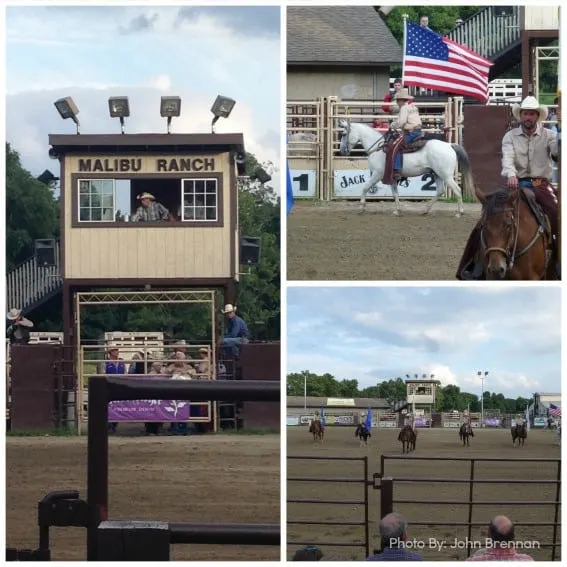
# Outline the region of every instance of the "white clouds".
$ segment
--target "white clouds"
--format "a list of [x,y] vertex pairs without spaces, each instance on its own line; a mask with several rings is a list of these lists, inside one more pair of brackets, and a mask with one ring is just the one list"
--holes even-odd
[[[185,11],[182,7],[70,7],[10,7],[7,11],[7,139],[21,155],[24,166],[35,174],[54,164],[47,159],[47,136],[51,133],[74,133],[74,126],[60,120],[53,107],[53,101],[62,96],[72,95],[80,110],[81,131],[85,133],[118,132],[117,122],[108,119],[107,100],[109,96],[124,95],[130,98],[131,116],[126,122],[126,133],[165,132],[165,120],[159,116],[159,98],[166,93],[182,97],[182,116],[172,121],[171,132],[210,132],[211,114],[209,109],[218,93],[236,98],[237,103],[230,117],[217,123],[216,132],[243,132],[246,149],[263,162],[271,161],[280,168],[279,37],[274,33],[245,35],[235,25],[235,17],[244,9],[241,28],[260,26],[267,21],[274,28],[274,13],[280,14],[278,8],[227,7],[231,12],[230,19],[221,7]],[[272,185],[279,193],[279,176],[274,176]]]

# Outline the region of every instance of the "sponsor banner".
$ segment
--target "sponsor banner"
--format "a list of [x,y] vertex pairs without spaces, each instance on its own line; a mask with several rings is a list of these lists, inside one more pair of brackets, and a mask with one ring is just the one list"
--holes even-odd
[[[354,197],[359,198],[362,193],[362,187],[370,178],[370,170],[359,170],[349,169],[347,170],[334,170],[334,196],[342,198],[349,197]],[[417,197],[425,199],[432,198],[436,192],[436,186],[433,175],[426,174],[420,177],[413,177],[408,179],[398,185],[398,189],[400,198],[409,197]],[[367,198],[373,197],[388,198],[393,199],[391,191],[391,187],[378,182],[367,194]]]
[[287,426],[296,426],[300,424],[300,422],[299,417],[295,416],[287,416]]
[[309,424],[312,418],[312,416],[309,416],[303,415],[301,416],[300,417],[300,424],[305,425],[305,424]]
[[444,422],[443,425],[444,428],[458,428],[460,427],[460,423],[456,422]]
[[380,421],[378,425],[379,427],[388,428],[393,428],[397,427],[397,422],[395,421]]
[[354,407],[355,403],[354,399],[334,398],[327,398],[327,407],[332,406]]
[[546,419],[541,417],[537,417],[539,418],[534,418],[533,423],[533,427],[546,427]]
[[294,198],[314,198],[316,195],[316,170],[304,170],[290,169],[290,172],[292,183],[293,194]]
[[502,422],[500,418],[492,417],[494,418],[485,418],[484,423],[486,428],[487,427],[500,427]]
[[416,417],[414,421],[414,426],[417,427],[431,427],[431,419],[426,417]]
[[[131,400],[127,401],[116,401],[108,403],[108,422],[125,422],[129,421],[140,422],[174,422],[187,421],[192,417],[199,417],[201,408],[199,407],[190,407],[190,402],[186,400]],[[161,375],[146,375],[143,379],[150,380],[160,380],[167,379],[167,376]]]
[[353,425],[354,423],[354,417],[352,416],[334,416],[334,418],[335,424],[340,425]]

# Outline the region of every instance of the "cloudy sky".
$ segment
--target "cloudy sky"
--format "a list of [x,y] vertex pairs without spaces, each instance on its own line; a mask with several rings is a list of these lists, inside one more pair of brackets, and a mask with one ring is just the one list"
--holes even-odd
[[56,99],[71,95],[80,109],[81,133],[120,133],[119,121],[108,116],[108,97],[129,96],[131,117],[126,120],[126,133],[166,132],[166,121],[159,116],[160,96],[175,95],[182,97],[182,116],[172,120],[172,133],[209,132],[212,115],[209,110],[218,93],[237,100],[231,116],[217,122],[217,133],[243,132],[247,150],[255,154],[260,161],[272,160],[279,167],[280,124],[280,20],[278,7],[42,7],[27,7],[8,7],[6,16],[7,34],[7,139],[21,155],[24,166],[36,175],[48,168],[53,171],[55,164],[48,156],[48,133],[75,133],[75,126],[70,120],[62,121],[53,104]]
[[537,391],[560,392],[560,291],[556,288],[450,288],[446,287],[334,288],[304,288],[290,287],[288,291],[287,337],[288,343],[288,372],[307,370],[319,374],[328,372],[339,379],[357,378],[361,387],[371,386],[380,381],[416,373],[434,374],[443,384],[458,384],[462,390],[480,395],[481,387],[477,371],[489,371],[484,390],[501,392],[508,397],[526,396]]

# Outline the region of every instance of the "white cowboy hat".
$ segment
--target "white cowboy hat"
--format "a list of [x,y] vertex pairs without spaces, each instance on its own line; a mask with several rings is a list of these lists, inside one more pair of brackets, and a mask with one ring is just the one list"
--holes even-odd
[[6,317],[9,320],[13,321],[19,318],[23,310],[15,308],[11,308]]
[[231,304],[226,304],[223,310],[222,309],[222,313],[226,314],[228,313],[232,313],[236,311],[236,307]]
[[173,346],[186,346],[187,344],[185,340],[183,339],[175,342]]
[[147,198],[153,200],[155,200],[155,198],[152,194],[147,192],[144,192],[137,196],[137,199],[141,201],[142,200]]
[[204,347],[200,348],[198,352],[201,353],[209,354],[208,353],[208,349]]
[[407,88],[403,88],[395,95],[394,100],[408,100],[412,98]]
[[106,346],[106,350],[109,351],[116,350],[120,350],[120,348],[118,344],[114,343],[111,343]]
[[532,96],[528,96],[522,101],[520,105],[516,104],[512,105],[512,113],[515,119],[519,121],[522,110],[533,110],[539,112],[539,116],[537,121],[540,122],[546,119],[548,114],[548,108],[545,106],[539,104],[536,98]]

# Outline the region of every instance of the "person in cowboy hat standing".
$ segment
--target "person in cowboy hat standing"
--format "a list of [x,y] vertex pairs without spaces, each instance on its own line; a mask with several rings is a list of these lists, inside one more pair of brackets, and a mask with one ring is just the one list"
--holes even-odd
[[[540,105],[535,97],[527,96],[520,105],[514,104],[511,111],[515,119],[520,123],[519,127],[509,130],[504,136],[502,142],[502,175],[507,181],[508,189],[513,190],[518,188],[532,190],[536,200],[549,219],[554,240],[557,236],[558,218],[557,199],[551,186],[553,171],[552,159],[558,156],[558,144],[557,133],[543,126],[542,122],[546,119],[548,112],[547,107]],[[480,227],[477,223],[469,238],[457,274],[457,279],[466,280],[484,279],[482,266],[475,262],[480,241]]]
[[[396,94],[394,99],[400,109],[397,117],[392,124],[390,128],[403,131],[403,143],[408,145],[418,138],[422,135],[422,123],[417,106],[411,101],[411,97],[407,88],[403,88]],[[402,156],[401,152],[396,152],[394,156],[394,168],[393,177],[395,181],[401,180],[402,160]]]
[[154,196],[148,192],[144,192],[137,197],[141,204],[137,209],[131,220],[133,222],[146,222],[166,220],[171,220],[171,216],[167,208],[160,203],[156,202]]
[[231,304],[227,304],[222,311],[226,316],[228,320],[227,328],[224,336],[222,340],[222,346],[231,350],[234,357],[238,356],[241,345],[248,342],[248,326],[242,318],[236,315],[236,308]]
[[10,340],[10,344],[28,344],[30,337],[30,331],[34,326],[33,322],[23,317],[21,309],[11,308],[6,317],[11,323],[8,328],[5,336]]
[[[126,374],[126,367],[123,360],[119,356],[119,346],[112,342],[106,349],[108,353],[108,357],[105,363],[105,374]],[[109,432],[116,433],[118,422],[110,422],[108,428]]]

